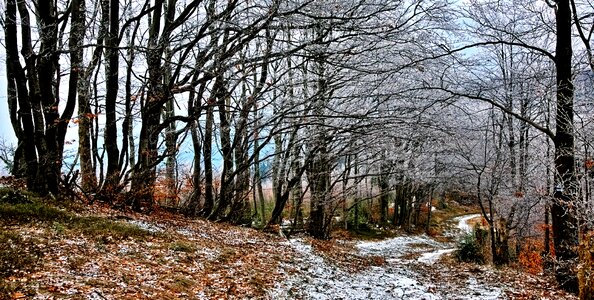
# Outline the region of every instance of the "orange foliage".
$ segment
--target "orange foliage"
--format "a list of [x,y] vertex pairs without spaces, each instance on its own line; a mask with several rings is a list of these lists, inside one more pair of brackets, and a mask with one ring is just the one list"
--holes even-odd
[[590,159],[587,159],[585,162],[585,168],[589,170],[593,168],[591,167],[594,167],[594,160]]
[[488,226],[488,224],[487,220],[483,217],[481,217],[481,226],[484,227]]
[[390,216],[394,214],[395,210],[395,208],[393,207],[388,207],[388,216]]
[[421,212],[426,213],[428,212],[429,208],[429,202],[424,202],[426,203],[422,203],[420,208]]
[[578,252],[580,260],[578,268],[578,274],[577,274],[579,285],[580,293],[579,291],[580,299],[589,300],[594,299],[594,231],[591,231],[584,234],[581,239]]
[[543,260],[541,254],[544,250],[544,245],[543,241],[538,239],[528,238],[522,242],[522,246],[518,255],[518,262],[523,268],[527,272],[533,274],[537,274],[543,272]]
[[164,177],[158,177],[155,186],[153,190],[153,196],[156,203],[162,206],[173,206],[173,207],[177,206],[180,199],[176,192],[175,182],[171,182],[171,180]]
[[21,178],[17,178],[13,176],[1,176],[0,179],[0,186],[4,186],[20,190],[26,189],[26,182],[25,180]]
[[426,233],[428,236],[435,237],[439,235],[441,233],[438,230],[432,227],[428,229]]

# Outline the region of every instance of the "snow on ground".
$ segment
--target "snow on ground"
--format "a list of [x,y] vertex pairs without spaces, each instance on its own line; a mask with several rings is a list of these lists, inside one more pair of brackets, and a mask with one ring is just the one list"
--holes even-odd
[[[412,299],[450,299],[452,295],[448,288],[440,287],[438,283],[422,282],[422,276],[414,265],[420,263],[427,264],[435,264],[442,255],[455,251],[452,244],[438,242],[425,235],[419,236],[403,236],[380,241],[366,242],[360,242],[355,245],[361,255],[383,257],[387,263],[381,266],[372,266],[360,272],[352,273],[327,262],[313,250],[311,246],[299,239],[293,239],[287,242],[295,251],[298,255],[291,263],[281,265],[288,277],[285,281],[278,283],[269,294],[270,299]],[[500,289],[487,286],[478,282],[475,278],[470,277],[461,285],[465,286],[455,293],[455,298],[468,300],[481,299],[499,299],[502,294]],[[471,215],[456,218],[460,231],[467,232],[470,228],[466,222],[478,215]]]
[[164,228],[161,226],[157,224],[140,220],[130,220],[127,222],[151,233],[156,233],[163,232]]
[[421,235],[419,236],[405,236],[388,239],[380,241],[364,242],[359,242],[356,246],[362,254],[369,255],[378,255],[386,257],[390,259],[396,259],[406,254],[421,252],[443,247],[443,244],[436,241],[425,235]]
[[468,221],[472,219],[477,218],[483,216],[480,214],[472,214],[470,215],[460,216],[453,219],[453,220],[458,222],[457,228],[461,230],[463,234],[464,233],[469,233],[472,231],[472,227],[469,223]]
[[[271,299],[406,299],[440,299],[430,293],[427,288],[420,284],[408,270],[401,268],[395,268],[391,266],[372,267],[359,273],[350,273],[326,262],[323,258],[316,254],[311,247],[300,240],[294,239],[288,243],[300,256],[296,261],[300,269],[297,275],[291,276],[283,282],[278,284],[269,295]],[[290,269],[292,265],[284,265],[285,268]]]
[[423,253],[418,259],[418,261],[427,264],[433,264],[439,260],[439,258],[445,254],[454,252],[457,249],[451,248],[449,249],[442,249],[434,251],[435,252]]
[[[440,249],[436,250],[432,252],[424,253],[418,258],[418,261],[427,264],[433,264],[438,261],[441,256],[445,254],[454,252],[457,249],[453,248],[449,248],[447,249]],[[469,223],[470,220],[481,216],[481,214],[473,214],[467,215],[457,217],[452,220],[458,223],[456,228],[459,230],[456,235],[464,234],[472,232],[472,227]],[[448,244],[438,243],[436,244],[441,244],[440,246],[446,245]],[[439,248],[439,246],[435,247]]]

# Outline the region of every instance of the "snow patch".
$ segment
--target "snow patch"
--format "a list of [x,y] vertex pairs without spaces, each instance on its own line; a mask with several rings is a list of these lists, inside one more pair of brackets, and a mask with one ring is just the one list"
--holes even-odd
[[[360,273],[351,273],[325,262],[323,258],[314,253],[312,247],[299,240],[291,240],[289,244],[299,255],[296,266],[301,268],[302,273],[291,276],[283,282],[278,284],[269,294],[270,298],[276,299],[349,299],[440,299],[429,292],[427,288],[418,282],[410,272],[404,269],[390,266],[372,267]],[[292,265],[283,265],[283,269],[290,269]]]
[[[403,236],[380,241],[360,242],[354,245],[362,255],[371,255],[385,257],[385,265],[372,267],[356,273],[350,272],[328,262],[318,255],[311,246],[300,239],[293,239],[284,243],[296,251],[296,256],[289,262],[280,264],[280,271],[287,276],[286,280],[277,283],[275,287],[267,293],[270,299],[312,299],[316,300],[335,299],[459,299],[467,300],[498,299],[502,298],[502,290],[478,282],[476,278],[472,277],[462,284],[465,288],[457,289],[453,286],[449,287],[437,286],[422,279],[420,271],[414,268],[416,263],[433,264],[444,254],[453,252],[452,244],[439,242],[425,235],[419,236]],[[468,220],[481,216],[476,214],[458,217],[454,219],[458,226],[453,235],[459,236],[461,232],[470,232],[471,226],[467,225]]]
[[466,215],[457,217],[452,220],[459,222],[458,223],[457,228],[461,230],[463,234],[469,233],[472,232],[472,228],[468,221],[472,219],[477,218],[483,216],[480,214],[472,214],[470,215]]
[[443,248],[444,245],[432,239],[426,235],[419,236],[405,236],[388,239],[380,241],[368,242],[359,242],[356,246],[363,255],[376,255],[383,256],[387,258],[399,258],[406,254],[426,252],[427,250],[431,250],[435,248]]
[[131,220],[127,222],[151,233],[156,233],[163,232],[164,228],[156,224],[152,223],[145,222],[140,220]]
[[451,248],[449,249],[445,249],[435,250],[437,251],[422,254],[418,259],[418,261],[427,264],[431,265],[435,263],[435,262],[439,260],[439,258],[445,254],[454,252],[457,249]]

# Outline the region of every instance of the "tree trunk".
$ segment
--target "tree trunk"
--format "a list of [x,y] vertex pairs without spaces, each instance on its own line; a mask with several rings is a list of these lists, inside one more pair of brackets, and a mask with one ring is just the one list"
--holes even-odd
[[192,180],[192,191],[189,198],[185,208],[185,213],[190,216],[194,216],[198,213],[198,209],[200,204],[200,200],[202,192],[201,177],[201,143],[198,131],[199,131],[198,127],[199,125],[197,120],[192,125],[191,129],[191,134],[192,142],[194,153],[194,158]]
[[40,35],[41,41],[40,52],[45,54],[39,57],[35,72],[40,89],[35,91],[37,100],[33,101],[41,103],[43,111],[43,118],[40,123],[45,122],[45,128],[39,128],[39,134],[44,140],[40,154],[40,168],[38,176],[43,178],[42,190],[42,194],[48,192],[54,194],[59,194],[58,185],[59,179],[61,175],[62,157],[61,151],[64,141],[59,141],[58,125],[61,122],[67,122],[70,120],[61,120],[59,113],[59,95],[53,94],[57,90],[54,84],[56,69],[58,65],[57,44],[58,17],[54,2],[48,1],[42,1],[37,4],[38,21],[41,29]]
[[213,106],[211,103],[207,103],[206,112],[206,116],[204,134],[203,150],[204,162],[205,181],[204,185],[205,189],[205,198],[203,207],[200,213],[201,216],[206,217],[210,215],[214,206],[213,176],[212,159],[212,140],[213,134],[214,112]]
[[192,190],[185,208],[185,214],[191,216],[195,216],[199,214],[199,209],[202,192],[201,163],[201,154],[202,148],[199,125],[199,121],[202,109],[200,99],[202,99],[205,89],[205,84],[202,84],[199,89],[198,95],[196,98],[196,93],[193,91],[190,92],[188,103],[188,114],[195,119],[190,129],[191,131],[192,144],[194,153],[193,163],[192,186]]
[[556,278],[561,288],[568,291],[578,292],[578,285],[576,276],[578,235],[577,221],[575,217],[575,212],[571,209],[577,195],[577,179],[575,175],[575,170],[573,120],[573,103],[574,93],[572,67],[572,32],[570,0],[559,0],[557,4],[556,16],[557,24],[556,58],[557,88],[556,131],[554,140],[555,150],[555,165],[556,169],[555,180],[556,189],[551,209],[555,250],[557,261]]
[[[27,78],[23,68],[20,63],[19,56],[17,32],[17,7],[16,0],[7,0],[5,11],[5,24],[4,28],[5,32],[6,54],[7,93],[10,112],[14,130],[18,140],[18,153],[22,153],[22,155],[15,156],[14,162],[15,166],[23,157],[25,163],[24,169],[24,174],[27,184],[29,190],[36,190],[36,178],[38,166],[38,157],[35,149],[36,145],[34,140],[35,128],[34,121],[31,114],[32,108],[30,103],[29,92],[27,85]],[[21,17],[21,31],[28,34],[28,15]],[[13,176],[21,175],[21,169],[13,170]]]
[[[316,93],[314,96],[313,113],[316,123],[312,129],[313,132],[309,142],[311,149],[317,148],[313,161],[309,165],[307,173],[307,177],[309,182],[311,195],[310,206],[310,217],[307,232],[315,238],[322,239],[327,239],[329,236],[329,224],[325,223],[326,219],[326,206],[330,192],[330,165],[328,149],[324,114],[328,100],[329,89],[326,71],[326,55],[323,50],[318,50],[321,52],[316,54],[315,62],[316,68]],[[321,24],[317,24],[316,33],[320,37],[324,29]]]
[[172,11],[176,11],[174,7],[169,7],[166,13],[163,33],[160,35],[162,28],[161,18],[163,17],[163,5],[164,1],[160,0],[155,2],[155,8],[152,15],[149,31],[148,46],[146,57],[148,68],[148,88],[147,96],[143,104],[141,111],[142,124],[140,133],[138,151],[139,158],[134,170],[131,187],[131,191],[129,203],[135,211],[139,211],[143,208],[152,209],[154,202],[154,190],[156,182],[156,166],[160,160],[158,157],[158,145],[161,121],[160,118],[163,107],[169,98],[170,92],[168,86],[164,84],[163,80],[162,55],[164,50],[168,45],[159,42],[168,40],[167,35],[170,23],[173,19]]
[[434,194],[434,188],[435,187],[431,186],[431,190],[429,194],[428,208],[426,225],[425,228],[426,233],[430,233],[430,228],[432,212],[432,207],[433,209],[432,202]]
[[233,180],[233,150],[231,142],[231,126],[227,110],[229,97],[227,89],[227,83],[222,74],[217,78],[213,88],[215,93],[216,103],[219,112],[220,130],[220,138],[221,152],[223,163],[220,181],[220,187],[218,200],[213,211],[209,217],[210,220],[215,220],[224,218],[233,200],[234,183]]
[[389,202],[388,204],[389,198],[389,173],[390,169],[387,161],[386,160],[385,149],[382,153],[382,156],[380,164],[380,172],[378,180],[379,184],[380,192],[380,223],[382,226],[388,224],[388,208]]
[[265,203],[262,184],[261,171],[260,166],[261,160],[260,162],[259,125],[258,119],[259,121],[258,108],[255,104],[253,109],[254,119],[254,139],[253,143],[254,151],[254,192],[254,197],[255,211],[258,211],[257,207],[260,206],[260,213],[259,211],[260,223],[263,227],[266,219],[265,212]]
[[113,201],[113,198],[118,191],[119,179],[119,151],[117,143],[117,114],[116,110],[119,85],[119,52],[117,48],[119,44],[119,0],[110,0],[108,1],[102,1],[102,5],[109,5],[109,33],[106,42],[106,58],[107,62],[106,69],[106,82],[105,109],[106,120],[105,129],[104,140],[107,157],[107,171],[105,183],[102,189],[102,192],[109,202]]

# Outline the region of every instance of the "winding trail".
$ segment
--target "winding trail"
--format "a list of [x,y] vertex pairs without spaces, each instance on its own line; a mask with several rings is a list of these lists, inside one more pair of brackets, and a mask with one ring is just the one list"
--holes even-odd
[[475,218],[481,217],[481,214],[472,214],[470,215],[466,215],[457,217],[452,220],[459,222],[458,223],[457,227],[461,232],[462,230],[462,234],[471,232],[472,228],[472,226],[467,222]]
[[[301,240],[296,239],[286,242],[300,254],[293,262],[298,265],[298,272],[294,271],[295,265],[285,265],[288,275],[293,270],[286,280],[278,284],[269,294],[271,299],[453,299],[500,299],[502,295],[502,290],[479,283],[474,277],[458,279],[466,282],[458,282],[456,288],[444,288],[442,283],[432,281],[427,279],[427,274],[422,274],[420,270],[424,268],[436,268],[435,264],[441,256],[454,251],[454,244],[439,242],[426,235],[418,236],[403,236],[380,241],[366,242],[358,242],[355,246],[362,255],[371,255],[384,257],[386,263],[381,266],[370,267],[361,272],[351,273],[327,262],[314,252],[312,248]],[[459,236],[471,230],[468,221],[481,215],[474,214],[454,218],[453,222],[458,222],[455,235]]]
[[[452,220],[457,223],[457,231],[454,235],[458,237],[465,234],[472,232],[472,226],[467,222],[473,219],[478,218],[482,214],[472,214],[470,215],[466,215],[457,217]],[[432,264],[436,262],[439,258],[445,254],[454,252],[457,248],[452,247],[447,249],[439,249],[432,252],[424,253],[418,258],[418,261],[424,263],[428,264]]]

